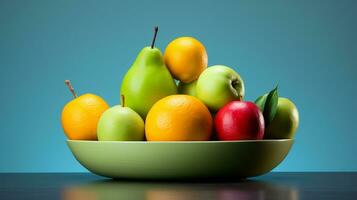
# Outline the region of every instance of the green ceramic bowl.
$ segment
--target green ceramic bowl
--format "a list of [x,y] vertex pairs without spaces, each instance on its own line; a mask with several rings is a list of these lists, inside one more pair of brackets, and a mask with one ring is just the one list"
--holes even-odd
[[275,167],[286,157],[293,143],[293,139],[283,139],[279,140],[257,140],[235,141],[225,141],[169,142],[147,142],[143,141],[137,142],[101,141],[90,141],[68,140],[68,145],[77,160],[86,168],[93,173],[106,177],[117,178],[156,179],[189,179],[244,178],[261,175],[271,171]]

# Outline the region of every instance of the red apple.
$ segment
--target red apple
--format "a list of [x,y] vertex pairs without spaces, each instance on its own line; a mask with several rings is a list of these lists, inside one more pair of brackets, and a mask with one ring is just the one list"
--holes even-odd
[[214,120],[215,124],[215,127],[219,140],[244,140],[263,139],[264,133],[264,118],[261,112],[257,106],[253,102],[236,101],[232,101],[220,109],[216,115]]

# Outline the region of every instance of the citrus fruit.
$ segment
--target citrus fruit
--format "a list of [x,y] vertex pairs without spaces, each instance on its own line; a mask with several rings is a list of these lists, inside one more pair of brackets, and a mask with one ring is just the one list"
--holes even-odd
[[182,82],[187,83],[191,82],[197,79],[203,70],[207,68],[208,61],[207,54],[204,46],[199,41],[192,37],[179,37],[168,44],[165,51],[164,58],[165,63],[173,77],[178,80]]
[[163,98],[155,103],[147,115],[145,127],[146,137],[148,141],[190,141],[209,140],[212,129],[212,118],[208,109],[200,100],[195,97],[187,95],[173,95]]
[[64,106],[61,118],[64,131],[68,138],[74,140],[97,140],[97,124],[102,113],[109,108],[108,104],[100,97],[93,94],[88,93],[75,98]]

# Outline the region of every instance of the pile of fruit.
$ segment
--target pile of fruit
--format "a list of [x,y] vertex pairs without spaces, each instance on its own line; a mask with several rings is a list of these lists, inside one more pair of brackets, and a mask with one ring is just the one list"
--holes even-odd
[[206,50],[202,43],[191,37],[180,37],[169,43],[163,56],[159,49],[154,47],[158,28],[156,27],[155,32],[151,46],[143,48],[126,74],[123,80],[120,91],[121,95],[121,104],[109,108],[108,104],[99,96],[92,94],[85,94],[78,97],[68,79],[66,83],[75,98],[64,106],[62,113],[62,126],[69,139],[76,140],[123,141],[195,141],[218,140],[248,140],[293,138],[299,122],[297,107],[289,99],[278,96],[277,87],[268,93],[260,97],[254,102],[244,101],[245,88],[242,78],[234,69],[221,65],[207,67],[208,59]]

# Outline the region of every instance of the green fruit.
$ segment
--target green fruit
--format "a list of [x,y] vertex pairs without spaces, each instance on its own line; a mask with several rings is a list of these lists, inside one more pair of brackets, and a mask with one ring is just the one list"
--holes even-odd
[[196,89],[196,94],[199,99],[204,102],[211,112],[216,112],[227,103],[235,100],[239,100],[243,99],[245,90],[243,81],[238,73],[232,69],[226,66],[221,65],[217,65],[208,68],[201,74],[197,82]]
[[178,90],[179,94],[185,94],[193,96],[196,96],[196,88],[197,80],[194,81],[189,83],[187,83],[179,82],[178,86]]
[[155,36],[151,47],[147,47],[143,48],[137,57],[135,61],[129,70],[126,74],[123,80],[121,88],[120,93],[125,96],[126,106],[131,108],[135,111],[144,119],[145,119],[148,112],[154,103],[160,99],[168,95],[177,94],[177,87],[170,73],[166,67],[164,63],[162,54],[160,50],[154,47]]
[[138,114],[130,108],[117,105],[105,111],[101,116],[98,123],[97,130],[98,141],[139,141],[144,139],[144,122],[140,115]]
[[[275,115],[273,119],[266,129],[265,134],[265,139],[292,139],[298,127],[299,123],[299,114],[295,104],[288,99],[287,98],[279,97],[278,102],[277,109]],[[258,106],[263,102],[258,99],[256,103]]]

